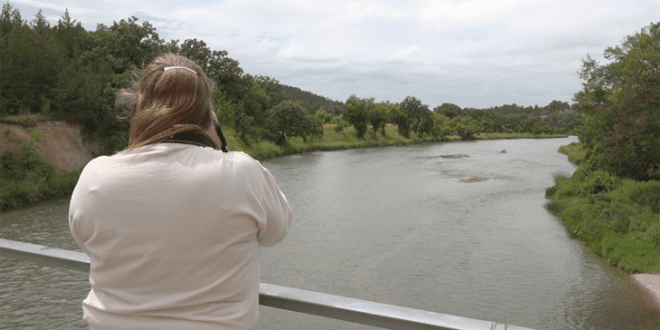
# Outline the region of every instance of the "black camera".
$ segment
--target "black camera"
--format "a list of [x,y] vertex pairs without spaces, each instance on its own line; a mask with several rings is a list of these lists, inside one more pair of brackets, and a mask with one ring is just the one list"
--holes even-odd
[[222,145],[221,150],[226,153],[228,152],[227,146],[227,142],[221,129],[219,122],[216,120],[214,120],[214,124],[216,132],[222,143]]

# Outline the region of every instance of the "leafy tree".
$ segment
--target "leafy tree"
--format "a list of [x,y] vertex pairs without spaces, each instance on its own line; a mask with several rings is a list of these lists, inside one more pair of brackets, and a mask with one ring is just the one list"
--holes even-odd
[[434,119],[433,120],[434,124],[433,131],[434,136],[444,140],[448,135],[452,133],[452,130],[450,126],[450,118],[440,113],[441,112],[434,111],[433,114]]
[[392,105],[387,108],[389,112],[388,117],[389,121],[397,125],[397,129],[399,134],[407,138],[410,136],[410,126],[409,122],[408,117],[401,109],[398,105]]
[[209,62],[208,69],[206,72],[207,76],[213,80],[216,84],[216,88],[218,88],[224,92],[232,103],[237,103],[244,99],[253,86],[253,81],[249,79],[244,78],[244,70],[239,66],[239,62],[228,57],[228,52],[223,50],[224,51],[212,51],[212,56]]
[[328,124],[333,122],[334,121],[334,117],[332,114],[321,109],[318,109],[315,114],[316,119],[323,124]]
[[420,100],[412,96],[408,96],[398,105],[408,118],[411,128],[417,135],[431,134],[433,130],[433,118],[427,104],[423,104]]
[[301,137],[306,141],[307,135],[322,135],[323,130],[320,122],[317,121],[315,117],[307,113],[307,111],[299,102],[283,101],[268,111],[268,126],[272,134],[271,137],[278,145],[284,143],[287,137],[293,137],[297,136]]
[[353,125],[356,131],[356,135],[360,138],[363,138],[367,130],[368,116],[367,100],[361,99],[354,94],[347,99],[345,108],[344,108],[342,116],[349,124]]
[[457,105],[450,103],[444,103],[442,105],[438,106],[437,106],[432,110],[435,112],[443,115],[449,118],[453,118],[455,117],[462,116],[462,109]]
[[375,139],[378,129],[381,129],[381,134],[385,137],[385,123],[386,123],[389,111],[388,110],[388,105],[385,103],[374,103],[369,106],[367,110],[367,116],[369,121],[372,125],[374,131],[373,135]]
[[563,102],[555,100],[553,100],[545,107],[543,112],[547,114],[564,111],[569,110],[572,108],[568,102]]
[[602,168],[614,175],[639,180],[649,180],[660,176],[660,118],[658,109],[660,108],[660,23],[655,23],[643,28],[640,32],[626,38],[621,45],[607,48],[604,53],[605,58],[611,62],[603,66],[589,57],[583,60],[580,76],[583,81],[583,90],[575,94],[575,99],[586,114],[586,122],[579,130],[580,139],[590,148],[586,165],[590,168]]
[[206,44],[203,40],[198,40],[195,38],[185,40],[183,44],[178,49],[180,54],[188,58],[198,64],[202,69],[206,73],[208,73],[210,64],[213,54],[210,48]]
[[251,87],[244,98],[240,102],[243,106],[239,113],[235,115],[235,120],[234,125],[242,140],[247,143],[249,135],[258,139],[262,137],[266,134],[264,128],[268,119],[266,113],[269,107],[269,97],[258,82],[253,82]]
[[263,90],[268,96],[269,102],[268,109],[276,105],[283,101],[287,100],[291,100],[291,96],[286,93],[283,86],[276,79],[266,76],[253,76],[249,74],[245,74],[244,78],[255,82],[259,83]]
[[456,125],[456,132],[461,138],[466,140],[468,139],[472,139],[474,134],[478,132],[478,124],[472,117],[466,116],[461,118]]

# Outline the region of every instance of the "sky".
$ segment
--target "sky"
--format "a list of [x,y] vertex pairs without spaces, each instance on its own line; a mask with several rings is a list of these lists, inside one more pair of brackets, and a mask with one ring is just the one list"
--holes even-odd
[[583,59],[588,55],[604,64],[603,51],[660,19],[660,0],[430,0],[408,1],[386,0],[288,0],[266,1],[240,0],[211,1],[129,0],[93,0],[48,1],[14,0],[9,2],[29,22],[40,9],[53,26],[68,8],[71,17],[93,32],[99,23],[107,25],[134,16],[155,26],[161,39],[168,40],[203,39],[212,50],[226,50],[246,73],[271,77],[284,84],[343,102],[352,94],[381,101],[401,102],[406,96],[414,96],[432,109],[444,103],[453,103],[463,108],[486,108],[508,104],[545,106],[553,100],[572,103],[572,98],[583,86],[578,74]]

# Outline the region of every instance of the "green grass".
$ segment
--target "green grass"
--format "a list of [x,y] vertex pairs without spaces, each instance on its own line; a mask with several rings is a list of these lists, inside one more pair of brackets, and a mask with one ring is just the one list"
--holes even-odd
[[586,157],[587,150],[582,143],[571,143],[571,144],[559,147],[559,151],[569,156],[569,160],[576,165],[580,165],[585,161]]
[[[590,171],[579,168],[572,177],[561,175],[555,175],[555,186],[546,189],[546,196],[550,201],[545,207],[562,221],[571,237],[584,242],[598,255],[608,260],[610,264],[630,273],[660,273],[660,182],[656,181],[643,182],[615,177],[602,170]],[[568,154],[572,161],[583,162],[586,151],[578,144],[563,147],[563,152]]]
[[[427,142],[453,141],[462,140],[458,135],[449,136],[444,139],[434,138],[429,136],[419,137],[413,133],[407,138],[399,134],[396,126],[389,126],[385,128],[385,137],[379,130],[375,136],[372,128],[369,128],[363,139],[356,136],[354,127],[348,126],[339,132],[335,130],[336,124],[325,124],[323,137],[308,138],[306,143],[301,137],[288,138],[284,144],[279,145],[267,140],[255,141],[247,144],[237,137],[233,128],[223,128],[230,151],[243,151],[255,158],[261,160],[293,154],[320,151],[391,146],[417,144]],[[535,135],[531,133],[481,133],[474,136],[474,140],[525,138],[538,138],[565,137],[565,134],[543,135]]]

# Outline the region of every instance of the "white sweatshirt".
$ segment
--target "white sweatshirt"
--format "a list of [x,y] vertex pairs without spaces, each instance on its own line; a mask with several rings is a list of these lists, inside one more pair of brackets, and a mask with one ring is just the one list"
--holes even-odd
[[91,291],[83,303],[84,318],[93,330],[109,329],[250,329],[255,327],[258,317],[258,292],[260,280],[259,246],[273,246],[285,237],[292,224],[293,214],[285,198],[268,171],[259,162],[242,152],[225,153],[206,147],[173,143],[162,143],[130,151],[125,151],[110,157],[103,156],[90,161],[83,170],[71,198],[69,218],[71,232],[79,246],[91,257],[90,279]]

